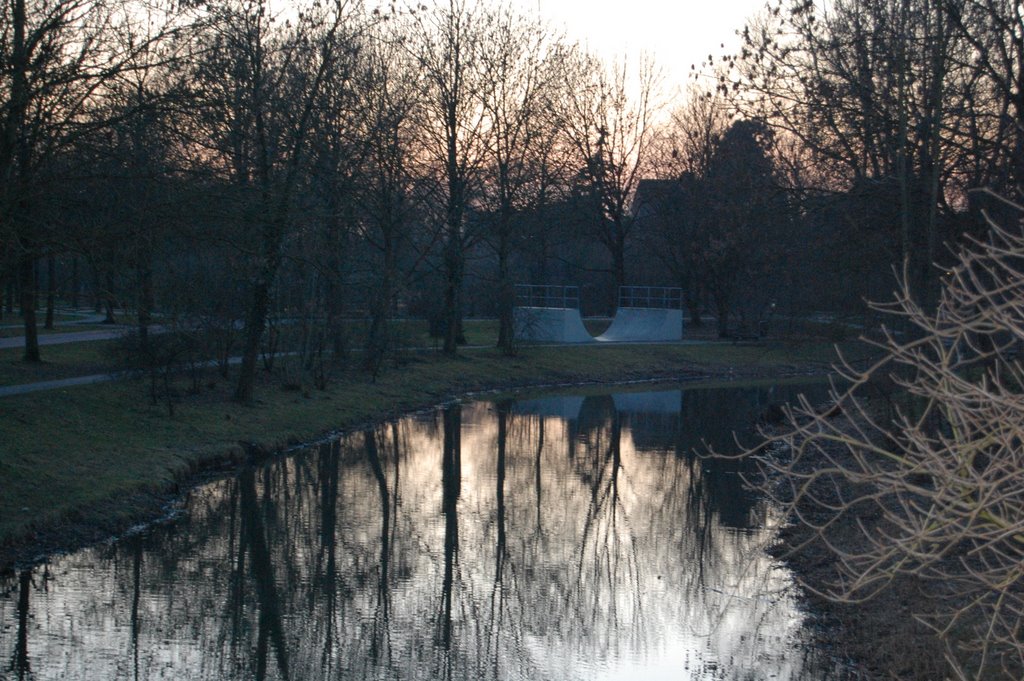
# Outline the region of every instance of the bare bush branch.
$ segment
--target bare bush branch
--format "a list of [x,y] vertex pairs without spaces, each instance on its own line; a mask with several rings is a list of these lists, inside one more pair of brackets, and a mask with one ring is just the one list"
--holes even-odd
[[870,598],[904,575],[915,577],[943,608],[936,614],[921,616],[947,644],[951,666],[961,678],[1019,678],[1024,660],[1024,394],[1020,352],[1024,338],[1024,237],[1019,224],[1011,228],[992,224],[987,242],[971,242],[945,278],[937,309],[932,313],[915,304],[905,283],[893,303],[878,307],[900,318],[910,333],[887,332],[879,345],[885,357],[865,370],[843,363],[841,372],[849,387],[834,391],[835,407],[823,412],[805,400],[789,410],[786,431],[769,435],[768,446],[757,451],[764,475],[760,486],[812,532],[811,542],[822,542],[836,558],[836,578],[821,590],[827,598],[848,603]]

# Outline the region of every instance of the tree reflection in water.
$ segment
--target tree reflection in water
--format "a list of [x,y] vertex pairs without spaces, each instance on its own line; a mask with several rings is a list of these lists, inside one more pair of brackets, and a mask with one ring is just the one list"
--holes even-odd
[[732,430],[748,429],[770,395],[766,389],[665,391],[641,394],[448,405],[434,413],[382,424],[197,489],[189,500],[187,519],[102,547],[66,556],[0,584],[0,646],[9,651],[4,678],[389,679],[759,678],[800,679],[843,678],[801,644],[800,615],[789,576],[763,552],[775,520],[769,508],[743,490],[735,464],[703,460],[692,453],[703,442],[728,447]]

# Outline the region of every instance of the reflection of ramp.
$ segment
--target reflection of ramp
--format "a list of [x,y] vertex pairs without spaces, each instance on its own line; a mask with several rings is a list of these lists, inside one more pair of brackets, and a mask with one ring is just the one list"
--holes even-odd
[[544,417],[557,417],[567,421],[573,421],[578,419],[603,422],[612,416],[612,410],[624,415],[678,415],[681,410],[683,392],[677,389],[665,391],[616,393],[609,395],[602,395],[585,397],[572,395],[558,395],[515,401],[511,407],[513,413],[525,415],[536,415]]
[[596,340],[605,342],[628,341],[677,341],[682,339],[682,312],[678,309],[658,309],[619,307],[608,329]]
[[677,390],[664,391],[631,393],[619,393],[613,394],[615,406],[620,413],[635,414],[679,414],[681,410],[682,390]]
[[579,310],[574,308],[528,307],[515,307],[514,312],[514,334],[519,340],[567,343],[592,343],[594,339],[584,326]]

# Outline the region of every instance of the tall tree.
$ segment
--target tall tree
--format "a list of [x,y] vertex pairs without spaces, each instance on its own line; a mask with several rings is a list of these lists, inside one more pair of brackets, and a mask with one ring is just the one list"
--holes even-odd
[[701,326],[701,308],[706,277],[705,242],[709,232],[703,225],[706,216],[705,195],[702,186],[719,142],[728,125],[731,107],[721,94],[694,86],[689,89],[686,103],[672,112],[671,118],[660,133],[655,159],[655,172],[662,181],[651,186],[662,189],[648,193],[638,192],[634,204],[634,218],[641,221],[640,235],[652,256],[660,260],[682,289],[692,326]]
[[659,98],[660,73],[649,58],[643,57],[635,74],[625,59],[608,66],[592,55],[580,54],[573,68],[566,70],[561,115],[565,133],[586,187],[600,210],[593,218],[590,234],[606,248],[611,259],[611,271],[616,287],[626,284],[626,253],[633,226],[631,204],[637,186],[646,169],[655,139],[655,116],[662,104]]
[[513,333],[514,282],[511,270],[513,238],[517,229],[517,220],[523,212],[536,207],[550,192],[550,186],[554,178],[551,168],[559,132],[557,122],[551,114],[551,103],[557,100],[558,77],[557,60],[551,58],[561,47],[537,18],[521,16],[506,5],[495,12],[494,21],[480,55],[486,86],[482,102],[491,130],[486,158],[486,177],[482,188],[484,205],[492,214],[493,228],[490,232],[490,242],[497,256],[498,269],[499,347],[507,354],[514,352]]
[[965,89],[963,96],[955,102],[969,114],[964,143],[968,156],[962,160],[969,169],[968,184],[974,187],[986,186],[1018,198],[1024,186],[1024,22],[1021,17],[1020,3],[1013,0],[948,0],[942,5],[951,25],[951,32],[969,47],[953,53],[953,69],[963,73],[962,80],[975,86]]
[[890,227],[899,244],[900,256],[909,262],[912,288],[925,300],[933,300],[938,278],[932,266],[942,252],[944,229],[958,199],[954,179],[959,169],[953,163],[963,142],[961,131],[971,130],[972,107],[950,105],[971,101],[976,81],[966,77],[955,65],[964,57],[964,45],[953,30],[942,0],[841,0],[821,7],[812,2],[779,4],[744,30],[744,47],[738,63],[739,79],[730,85],[723,74],[723,88],[736,93],[735,102],[740,109],[797,138],[812,150],[830,191],[892,183],[898,188],[898,218]]
[[361,89],[364,93],[359,117],[362,123],[359,133],[366,151],[357,194],[359,235],[370,250],[370,324],[364,355],[364,367],[376,375],[390,345],[388,321],[400,293],[407,285],[422,254],[417,248],[416,219],[424,200],[421,183],[417,182],[417,158],[421,145],[425,84],[413,56],[401,44],[401,33],[405,27],[390,21],[370,35],[360,76]]
[[253,399],[258,353],[270,310],[272,288],[282,263],[285,240],[293,228],[293,199],[306,163],[312,117],[338,61],[345,56],[343,39],[350,22],[350,6],[342,0],[325,7],[310,7],[295,20],[278,22],[266,0],[241,0],[216,7],[216,18],[207,32],[204,59],[198,66],[195,80],[205,103],[200,112],[201,140],[206,148],[198,160],[204,163],[212,161],[244,201],[242,217],[253,228],[252,242],[244,247],[252,253],[243,336],[242,361],[234,398],[245,403]]
[[490,133],[481,99],[487,87],[479,59],[491,20],[483,5],[472,0],[443,0],[430,7],[423,6],[415,15],[417,41],[414,47],[419,65],[430,87],[425,109],[428,119],[424,127],[427,149],[434,165],[443,214],[444,234],[442,247],[444,352],[450,354],[456,352],[461,333],[463,309],[462,304],[466,254],[479,236],[467,228],[466,214],[472,192],[477,184]]
[[[137,67],[141,56],[150,53],[150,47],[176,29],[170,4],[149,12],[131,2],[109,2],[105,0],[57,0],[42,3],[12,0],[0,7],[0,196],[0,236],[13,252],[20,290],[25,342],[24,359],[35,362],[40,360],[36,314],[35,263],[54,239],[38,212],[53,176],[55,159],[85,133],[109,124],[96,103],[103,98],[105,86],[115,76]],[[160,23],[161,30],[139,29],[139,23]]]
[[[782,247],[780,236],[787,222],[786,207],[776,182],[773,164],[766,150],[771,141],[771,131],[760,121],[738,120],[731,124],[718,141],[710,158],[700,190],[707,198],[704,208],[702,255],[705,284],[715,301],[719,336],[727,335],[730,314],[734,312],[740,291],[744,298],[756,304],[764,304],[764,275],[774,251]],[[756,322],[747,310],[741,310],[741,322],[748,325]]]

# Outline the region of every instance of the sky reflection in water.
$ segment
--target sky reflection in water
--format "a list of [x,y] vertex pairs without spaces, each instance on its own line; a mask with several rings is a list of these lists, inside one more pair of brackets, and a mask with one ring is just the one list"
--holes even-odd
[[690,454],[703,441],[729,449],[735,429],[743,433],[769,402],[791,398],[796,388],[687,389],[683,390],[456,405],[378,426],[197,489],[191,494],[185,519],[108,546],[88,549],[0,582],[0,677],[7,679],[691,679],[819,679],[844,677],[806,644],[790,575],[762,550],[776,520],[772,509],[743,490],[735,464],[702,460]]

